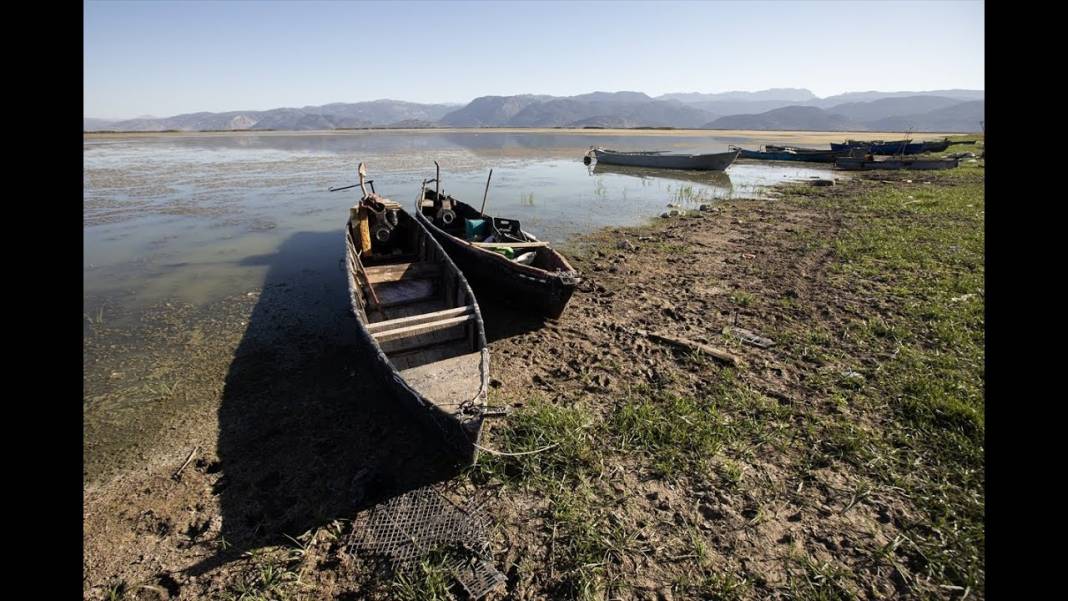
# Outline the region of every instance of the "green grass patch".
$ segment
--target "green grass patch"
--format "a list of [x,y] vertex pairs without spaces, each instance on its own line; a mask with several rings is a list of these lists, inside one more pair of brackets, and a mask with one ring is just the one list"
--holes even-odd
[[597,423],[592,414],[578,406],[568,407],[554,404],[541,399],[536,399],[511,414],[505,427],[494,431],[494,442],[500,450],[510,453],[530,453],[523,455],[508,456],[483,454],[476,471],[483,477],[496,478],[506,483],[541,486],[553,483],[574,481],[586,474],[596,474],[600,471],[599,452],[595,451],[594,439]]
[[[984,193],[982,168],[961,168],[945,172],[912,174],[913,183],[887,185],[866,181],[858,198],[818,197],[808,202],[846,214],[847,223],[832,246],[839,264],[831,275],[831,285],[877,297],[894,308],[890,312],[871,307],[865,316],[850,323],[845,337],[833,338],[815,328],[792,333],[787,342],[819,356],[874,354],[878,362],[874,369],[863,369],[862,379],[831,372],[805,381],[812,387],[862,411],[877,427],[861,428],[853,417],[822,420],[801,435],[811,442],[807,468],[841,460],[874,478],[877,484],[901,490],[919,512],[902,526],[907,543],[895,546],[892,555],[932,580],[930,586],[956,586],[982,591],[984,579],[984,536],[985,438]],[[849,595],[834,584],[835,578],[813,563],[793,585],[798,598],[834,599]]]
[[619,447],[625,451],[636,451],[646,456],[658,472],[670,476],[693,471],[702,472],[706,470],[710,460],[723,447],[726,430],[721,416],[713,405],[697,398],[659,391],[654,396],[634,398],[625,402],[611,417],[609,426]]

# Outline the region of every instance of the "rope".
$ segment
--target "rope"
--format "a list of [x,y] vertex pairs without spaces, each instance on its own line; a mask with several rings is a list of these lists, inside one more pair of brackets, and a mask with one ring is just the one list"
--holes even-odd
[[474,443],[471,444],[478,449],[491,454],[501,456],[519,456],[539,453],[560,445],[558,443],[554,443],[542,448],[523,452],[504,452],[486,448]]

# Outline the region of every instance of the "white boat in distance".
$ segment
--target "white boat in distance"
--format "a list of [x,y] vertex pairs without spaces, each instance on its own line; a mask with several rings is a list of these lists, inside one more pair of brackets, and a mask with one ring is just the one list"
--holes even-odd
[[739,154],[738,149],[723,153],[690,155],[682,154],[670,154],[665,151],[647,151],[625,152],[593,147],[587,154],[587,159],[592,152],[599,163],[653,168],[697,170],[706,170],[723,171],[735,161]]

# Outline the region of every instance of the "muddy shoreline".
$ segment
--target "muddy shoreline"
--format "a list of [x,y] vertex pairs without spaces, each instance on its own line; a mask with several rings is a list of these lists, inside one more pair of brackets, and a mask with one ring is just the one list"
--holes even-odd
[[[952,575],[922,584],[922,567],[907,560],[871,565],[872,549],[889,548],[923,510],[886,488],[857,488],[870,477],[824,448],[815,460],[806,449],[812,441],[797,433],[827,422],[875,430],[883,415],[852,397],[855,375],[868,379],[885,358],[876,344],[828,354],[820,337],[837,340],[857,319],[898,312],[895,299],[877,290],[848,288],[838,281],[835,242],[857,225],[847,203],[885,187],[922,191],[925,185],[957,185],[939,173],[914,181],[884,175],[857,177],[826,189],[787,183],[774,198],[733,201],[633,228],[611,228],[573,240],[567,252],[586,279],[562,320],[544,325],[500,306],[483,306],[491,352],[492,401],[517,410],[517,421],[572,411],[585,426],[556,466],[548,455],[526,463],[490,460],[461,475],[428,463],[417,432],[382,398],[354,356],[350,319],[335,299],[344,292],[328,284],[314,290],[273,283],[201,310],[173,305],[139,316],[139,335],[152,337],[155,351],[140,356],[110,347],[87,372],[88,402],[106,402],[109,394],[139,394],[159,408],[148,421],[128,425],[131,438],[106,449],[92,449],[84,479],[84,596],[89,599],[236,598],[245,593],[320,599],[391,598],[396,592],[343,555],[346,526],[358,510],[387,495],[433,481],[497,492],[489,507],[496,519],[494,558],[509,578],[506,598],[614,597],[627,599],[796,597],[806,581],[818,592],[861,598],[960,595]],[[626,418],[635,406],[650,424],[666,402],[689,424],[708,416],[683,401],[715,397],[717,410],[709,429],[677,432],[709,460],[666,456]],[[742,358],[738,367],[650,340],[648,330],[712,345]],[[486,445],[519,451],[522,431],[503,424],[488,429]],[[580,522],[597,525],[596,561],[572,563],[588,551],[559,540],[585,541]],[[741,341],[735,327],[775,340],[768,348]],[[517,477],[516,471],[560,469],[544,480]],[[88,346],[109,326],[108,318],[86,328]],[[115,423],[87,419],[86,439]],[[588,512],[571,521],[559,511],[565,504]],[[352,478],[367,465],[376,465],[369,483]],[[192,460],[178,478],[173,474],[192,453]],[[627,134],[681,135],[672,130]],[[577,502],[575,490],[594,499]]]

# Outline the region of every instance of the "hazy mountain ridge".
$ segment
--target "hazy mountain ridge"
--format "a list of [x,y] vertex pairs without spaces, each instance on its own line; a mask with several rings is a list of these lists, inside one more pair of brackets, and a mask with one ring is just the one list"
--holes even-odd
[[466,105],[426,104],[389,100],[274,109],[265,111],[198,112],[163,118],[148,117],[124,120],[83,118],[85,130],[153,131],[170,130],[299,130],[386,127],[660,127],[725,129],[852,130],[977,131],[985,108],[983,90],[944,90],[924,92],[853,92],[820,99],[805,88],[779,88],[754,92],[676,93],[653,97],[635,91],[595,92],[567,97],[531,94],[477,97]]
[[307,106],[299,108],[281,108],[264,111],[232,111],[219,113],[203,112],[185,114],[162,118],[145,118],[99,123],[92,119],[84,119],[86,129],[109,129],[123,131],[149,131],[176,130],[180,131],[270,129],[295,130],[356,128],[388,125],[404,121],[436,122],[446,114],[456,109],[456,105],[440,104],[423,104],[392,100],[377,100],[368,102],[352,103],[335,103],[319,106]]
[[[828,109],[810,106],[791,106],[756,114],[732,115],[713,120],[702,127],[709,129],[787,130],[834,131],[908,131],[973,132],[980,129],[980,122],[984,120],[985,101],[958,102],[940,97],[928,97],[918,101],[913,96],[858,103],[848,103]],[[881,117],[888,110],[900,111],[906,113]],[[936,107],[929,110],[922,110],[923,106]]]
[[730,115],[715,120],[702,126],[709,129],[756,130],[775,130],[844,131],[862,129],[857,123],[842,115],[825,111],[817,107],[805,106],[788,106],[757,114]]

